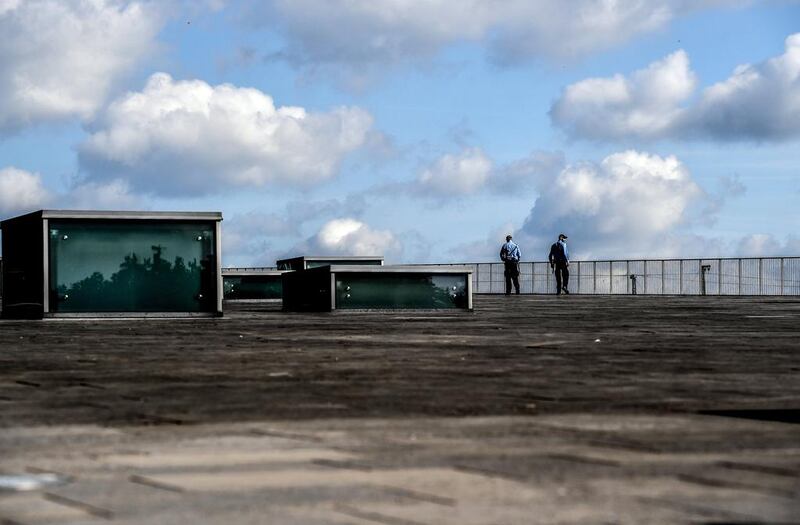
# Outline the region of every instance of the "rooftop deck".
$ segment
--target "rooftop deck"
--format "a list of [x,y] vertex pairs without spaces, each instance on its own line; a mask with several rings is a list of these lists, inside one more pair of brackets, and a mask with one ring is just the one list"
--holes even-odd
[[272,305],[231,305],[222,319],[0,321],[0,472],[5,473],[56,471],[72,477],[70,483],[33,492],[0,494],[0,523],[89,523],[113,518],[118,523],[373,523],[396,524],[485,523],[797,522],[800,505],[800,298],[756,297],[547,296],[475,296],[475,312],[396,312],[289,314]]

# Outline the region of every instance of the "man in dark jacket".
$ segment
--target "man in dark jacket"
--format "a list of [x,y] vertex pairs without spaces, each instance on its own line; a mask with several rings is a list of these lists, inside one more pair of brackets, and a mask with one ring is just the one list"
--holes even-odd
[[567,236],[563,233],[558,236],[558,241],[552,245],[550,251],[548,259],[555,274],[557,289],[556,294],[561,294],[562,290],[565,294],[569,294],[568,286],[569,278],[569,253],[566,242]]
[[512,281],[517,295],[520,294],[519,273],[519,262],[521,258],[521,252],[518,246],[512,240],[512,236],[507,234],[506,241],[502,246],[500,252],[500,258],[504,263],[505,291],[506,295],[510,295],[511,291]]

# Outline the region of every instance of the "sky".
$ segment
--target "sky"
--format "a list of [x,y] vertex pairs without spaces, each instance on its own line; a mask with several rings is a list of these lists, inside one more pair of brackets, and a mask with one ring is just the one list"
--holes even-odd
[[193,0],[0,0],[0,137],[0,220],[39,209],[222,211],[224,266],[263,266],[293,255],[384,255],[389,263],[496,261],[506,234],[513,234],[526,260],[544,260],[558,233],[568,234],[572,259],[604,259],[800,255],[800,2],[783,0]]

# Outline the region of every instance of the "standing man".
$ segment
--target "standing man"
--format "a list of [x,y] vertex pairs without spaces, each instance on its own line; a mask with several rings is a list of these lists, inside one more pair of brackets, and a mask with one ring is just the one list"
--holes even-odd
[[558,241],[552,245],[550,251],[548,259],[555,274],[557,289],[556,295],[560,295],[563,289],[564,294],[569,294],[568,286],[569,278],[569,254],[566,241],[567,237],[565,234],[561,233],[558,238]]
[[517,295],[520,294],[519,273],[519,262],[521,258],[521,253],[519,248],[512,240],[512,235],[506,235],[506,243],[503,244],[500,251],[500,259],[504,262],[505,290],[505,295],[510,295],[511,291],[512,281]]

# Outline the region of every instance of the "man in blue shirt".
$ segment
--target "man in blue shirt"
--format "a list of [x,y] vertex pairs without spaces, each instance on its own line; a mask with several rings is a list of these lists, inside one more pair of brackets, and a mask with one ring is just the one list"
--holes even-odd
[[521,258],[521,253],[519,248],[512,240],[512,236],[507,234],[506,241],[502,246],[500,252],[500,259],[504,262],[505,290],[505,295],[510,295],[511,291],[512,281],[517,295],[520,294],[519,273],[519,262]]
[[557,289],[556,295],[560,295],[563,289],[564,294],[569,294],[568,286],[569,278],[569,253],[566,242],[567,236],[562,233],[558,236],[558,241],[552,245],[549,254],[548,259],[555,274]]

